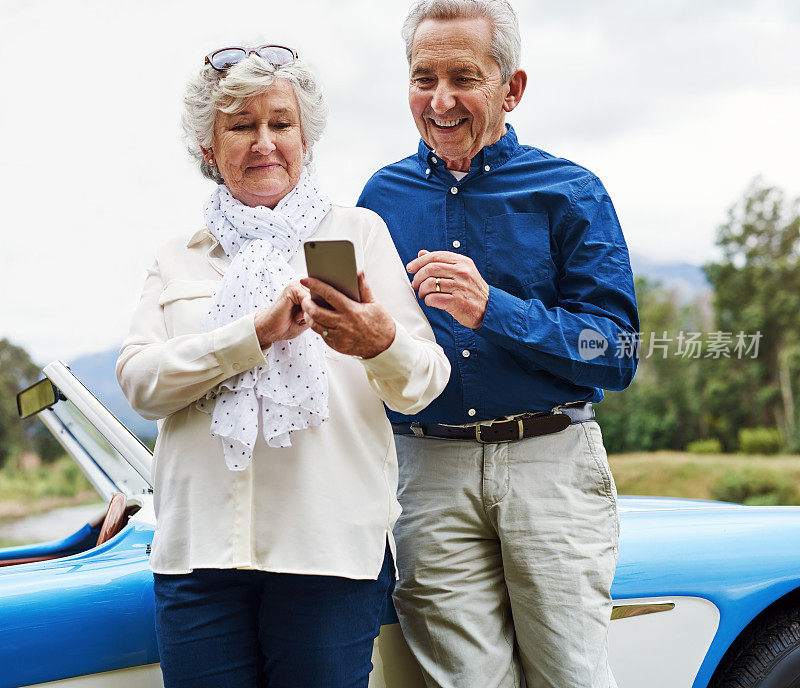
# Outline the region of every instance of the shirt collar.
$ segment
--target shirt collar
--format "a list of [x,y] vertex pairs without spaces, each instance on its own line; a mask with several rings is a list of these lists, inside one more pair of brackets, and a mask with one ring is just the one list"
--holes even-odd
[[187,248],[191,248],[200,244],[205,240],[210,239],[214,242],[217,241],[206,228],[203,228],[194,233],[190,238],[186,244]]
[[217,239],[206,227],[196,232],[191,236],[186,245],[189,248],[198,247],[205,243],[208,243],[208,248],[205,253],[205,258],[216,271],[221,275],[225,274],[229,262]]
[[[512,158],[519,146],[518,140],[514,129],[511,124],[506,123],[506,133],[495,143],[485,147],[472,159],[470,166],[470,172],[477,170],[487,173],[499,167]],[[426,176],[430,176],[432,169],[439,166],[443,167],[446,165],[424,141],[420,138],[417,157],[421,168]]]

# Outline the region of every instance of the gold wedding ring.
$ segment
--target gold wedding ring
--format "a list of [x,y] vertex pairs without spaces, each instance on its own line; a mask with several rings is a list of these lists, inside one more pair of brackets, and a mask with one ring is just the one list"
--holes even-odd
[[440,279],[439,277],[435,278],[435,291],[437,292],[441,292]]

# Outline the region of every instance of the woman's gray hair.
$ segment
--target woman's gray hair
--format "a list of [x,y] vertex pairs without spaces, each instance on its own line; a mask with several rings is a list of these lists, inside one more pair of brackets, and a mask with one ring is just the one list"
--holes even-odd
[[403,25],[401,33],[405,43],[407,59],[411,62],[414,35],[421,22],[427,19],[449,20],[463,18],[485,17],[491,21],[493,34],[490,54],[499,64],[503,81],[507,82],[515,71],[519,69],[521,52],[521,41],[518,21],[515,11],[507,0],[418,0],[411,7]]
[[322,135],[327,119],[327,107],[322,90],[310,68],[305,62],[297,61],[276,68],[254,53],[225,72],[219,72],[207,64],[187,85],[181,122],[189,152],[198,163],[204,176],[219,183],[224,181],[216,167],[208,164],[204,159],[201,147],[208,149],[212,147],[215,120],[217,112],[234,113],[241,110],[249,99],[265,92],[278,79],[283,79],[290,83],[299,102],[301,132],[307,151],[303,163],[306,167],[311,165],[313,145]]

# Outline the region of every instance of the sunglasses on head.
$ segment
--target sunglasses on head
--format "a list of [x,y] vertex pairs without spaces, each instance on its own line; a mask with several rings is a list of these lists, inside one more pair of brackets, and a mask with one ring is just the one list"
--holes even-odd
[[211,53],[205,57],[205,64],[210,64],[216,71],[225,71],[252,54],[256,54],[276,68],[293,62],[300,57],[295,51],[285,46],[273,45],[264,45],[254,49],[236,46],[219,49]]

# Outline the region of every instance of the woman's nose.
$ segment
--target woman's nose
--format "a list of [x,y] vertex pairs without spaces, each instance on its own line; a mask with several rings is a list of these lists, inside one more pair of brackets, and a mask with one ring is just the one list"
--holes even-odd
[[262,154],[267,154],[273,151],[276,147],[272,140],[271,132],[268,125],[265,124],[256,128],[255,133],[255,138],[251,147],[252,152],[258,152]]

